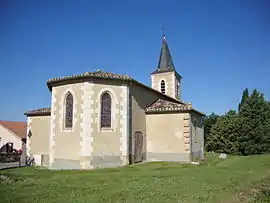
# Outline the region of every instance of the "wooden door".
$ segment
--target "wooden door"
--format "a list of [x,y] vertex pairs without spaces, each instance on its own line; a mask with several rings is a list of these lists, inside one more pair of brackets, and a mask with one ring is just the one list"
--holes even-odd
[[135,154],[134,161],[135,163],[143,161],[143,136],[142,132],[138,131],[136,131],[134,135],[134,138],[135,142],[134,140],[135,148]]

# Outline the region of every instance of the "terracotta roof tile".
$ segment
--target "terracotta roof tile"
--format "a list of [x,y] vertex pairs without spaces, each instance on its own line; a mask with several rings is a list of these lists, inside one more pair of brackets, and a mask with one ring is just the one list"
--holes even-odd
[[47,81],[48,86],[53,83],[56,82],[64,81],[69,80],[84,78],[92,78],[109,79],[123,80],[127,80],[127,81],[132,79],[131,77],[126,75],[116,74],[108,72],[102,71],[103,70],[98,70],[94,72],[86,72],[82,74],[74,74],[76,75],[62,77],[52,78]]
[[25,115],[30,116],[38,116],[47,115],[51,115],[51,108],[49,107],[45,107],[47,108],[42,108],[34,110],[32,110],[25,112]]
[[2,125],[2,126],[10,131],[21,138],[26,138],[27,127],[27,123],[25,122],[9,121],[0,121],[0,125]]
[[150,112],[171,111],[188,110],[191,109],[188,105],[184,104],[181,104],[168,101],[162,99],[158,99],[157,101],[152,104],[148,107],[147,107],[145,111],[148,112]]
[[202,115],[206,115],[205,114],[194,109],[192,107],[191,103],[186,103],[182,104],[168,101],[162,99],[158,99],[158,100],[149,106],[145,109],[145,112],[149,113],[166,112],[175,112],[188,111],[192,111]]

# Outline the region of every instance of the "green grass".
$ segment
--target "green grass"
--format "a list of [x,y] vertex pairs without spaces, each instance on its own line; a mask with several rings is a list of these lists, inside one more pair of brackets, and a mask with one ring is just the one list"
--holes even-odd
[[252,156],[247,157],[233,156],[229,156],[227,160],[219,160],[216,154],[208,154],[204,163],[200,165],[193,165],[173,163],[145,163],[124,167],[112,169],[102,169],[90,171],[52,171],[35,168],[22,168],[0,171],[0,174],[10,178],[11,182],[7,183],[1,183],[0,194],[0,202],[17,202],[21,203],[25,202],[30,203],[34,202],[43,203],[49,203],[53,202],[58,203],[70,203],[81,202],[94,203],[98,202],[102,203],[133,202],[173,203],[182,202],[209,202],[217,203],[222,202],[226,203],[235,202],[269,202],[270,186],[270,155]]

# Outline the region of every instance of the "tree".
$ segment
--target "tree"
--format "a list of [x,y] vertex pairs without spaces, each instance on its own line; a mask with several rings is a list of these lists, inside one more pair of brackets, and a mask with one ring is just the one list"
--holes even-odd
[[238,112],[231,110],[224,115],[220,116],[215,120],[213,116],[206,117],[205,121],[206,129],[206,142],[205,149],[208,151],[223,152],[232,154],[251,155],[265,153],[270,152],[270,102],[266,101],[263,94],[254,89],[251,95],[249,96],[247,87],[243,92],[241,102],[239,105],[239,110]]
[[241,131],[238,138],[239,146],[239,151],[244,155],[248,155],[265,153],[270,151],[270,111],[269,102],[266,101],[263,94],[258,92],[255,88],[249,98],[248,97],[245,101],[242,105],[239,112],[239,117],[242,122]]
[[213,125],[216,123],[219,116],[217,114],[213,113],[212,113],[209,115],[204,117],[204,121],[203,119],[204,125],[204,136],[205,142],[204,141],[205,145],[207,140],[206,138],[210,135],[210,131]]
[[206,148],[208,151],[223,152],[233,154],[237,154],[238,152],[238,148],[239,144],[237,139],[241,124],[242,123],[238,120],[238,116],[236,112],[237,111],[232,110],[228,111],[225,115],[221,116],[217,119],[217,121],[212,127],[210,131],[210,135],[207,137],[206,142]]
[[247,87],[243,92],[242,95],[241,101],[238,106],[238,112],[239,112],[241,108],[244,103],[249,97],[249,92]]

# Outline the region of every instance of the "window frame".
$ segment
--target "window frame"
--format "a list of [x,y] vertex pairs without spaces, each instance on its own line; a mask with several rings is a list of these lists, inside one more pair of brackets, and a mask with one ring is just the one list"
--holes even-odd
[[160,83],[160,90],[162,94],[166,94],[166,83],[164,79],[162,79]]
[[[102,93],[100,97],[100,114],[99,118],[100,126],[101,131],[112,131],[113,127],[113,120],[112,122],[113,114],[112,116],[113,108],[113,98],[111,93],[107,90],[103,92]],[[103,105],[104,107],[103,99],[104,95],[108,95],[110,99],[110,110],[109,108],[110,112],[106,114],[108,115],[103,115],[104,111],[103,113]],[[106,126],[105,124],[103,127],[103,122],[104,122],[103,120],[104,116],[109,116],[109,119],[110,125]]]
[[[63,129],[66,130],[72,130],[74,126],[74,96],[71,91],[68,91],[65,95],[64,103],[63,107],[64,107],[63,125]],[[71,110],[71,126],[67,126],[67,100],[69,96],[71,96],[72,102],[71,106],[70,104]]]

